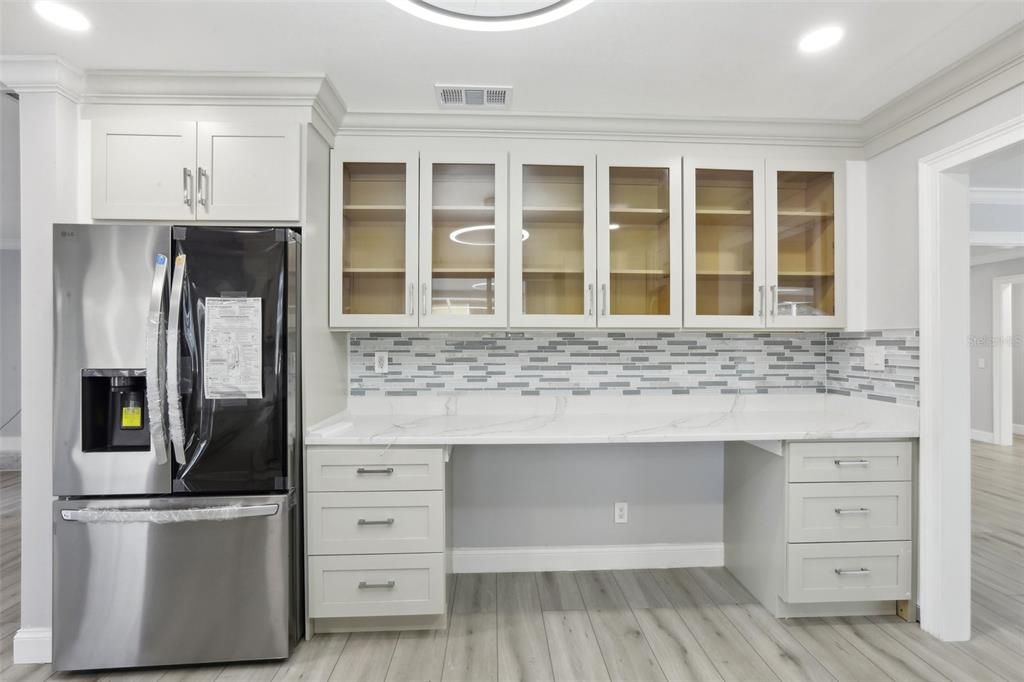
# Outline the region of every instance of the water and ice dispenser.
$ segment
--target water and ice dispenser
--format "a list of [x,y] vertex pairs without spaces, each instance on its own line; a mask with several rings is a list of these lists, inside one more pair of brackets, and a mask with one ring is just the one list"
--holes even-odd
[[146,406],[146,378],[144,369],[87,369],[82,371],[82,448],[83,452],[144,451],[150,449],[150,437]]

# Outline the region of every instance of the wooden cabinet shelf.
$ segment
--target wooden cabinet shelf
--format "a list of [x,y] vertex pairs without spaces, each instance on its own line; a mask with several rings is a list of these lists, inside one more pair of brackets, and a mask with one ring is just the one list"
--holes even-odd
[[650,209],[640,208],[612,208],[610,214],[612,224],[618,224],[620,228],[632,225],[656,225],[668,220],[670,214],[667,209],[654,208]]
[[739,270],[735,271],[711,271],[699,270],[695,273],[700,277],[750,277],[754,275],[753,271],[743,271]]
[[351,204],[343,206],[343,211],[344,217],[350,220],[361,221],[374,221],[404,223],[406,208],[404,205],[360,205]]
[[698,205],[695,213],[700,216],[748,216],[752,215],[753,211],[749,209],[712,208],[708,207],[706,208]]

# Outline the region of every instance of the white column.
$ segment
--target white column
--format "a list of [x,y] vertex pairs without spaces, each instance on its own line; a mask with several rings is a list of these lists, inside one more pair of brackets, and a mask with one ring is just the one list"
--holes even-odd
[[77,209],[78,165],[78,94],[82,75],[55,57],[6,57],[0,60],[0,80],[19,94],[21,213],[22,481],[21,626],[14,639],[14,663],[46,663],[51,661],[52,511],[52,288],[52,223],[81,221]]

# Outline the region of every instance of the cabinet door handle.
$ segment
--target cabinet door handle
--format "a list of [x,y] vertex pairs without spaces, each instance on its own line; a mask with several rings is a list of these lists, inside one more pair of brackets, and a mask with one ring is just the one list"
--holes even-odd
[[834,510],[835,514],[839,515],[858,514],[866,514],[870,513],[870,509],[865,507],[861,507],[857,508],[835,508]]
[[594,286],[592,283],[587,285],[587,316],[589,317],[593,316],[594,306]]
[[601,315],[606,317],[608,313],[607,290],[607,284],[602,282],[601,287],[601,294],[602,298],[601,309]]
[[362,526],[373,526],[380,525],[389,526],[394,525],[396,519],[392,518],[388,518],[383,520],[369,520],[361,518],[357,520],[357,525]]
[[390,475],[394,473],[394,467],[376,468],[371,468],[359,467],[356,471],[357,474],[362,474],[366,475],[371,474],[375,474]]
[[774,284],[771,287],[772,304],[771,311],[771,316],[774,320],[777,316],[778,302],[778,286]]
[[408,286],[408,315],[412,317],[415,313],[415,286],[412,282]]
[[[210,181],[210,176],[204,168],[200,167],[198,169],[198,203],[205,208],[209,209],[208,202],[208,197]],[[204,177],[206,181],[204,183]]]
[[390,580],[383,583],[369,583],[361,580],[358,585],[358,589],[393,589],[396,584],[394,580]]
[[183,192],[184,196],[183,200],[185,205],[192,209],[192,172],[190,168],[184,167],[183,170]]
[[425,315],[429,314],[430,310],[428,306],[428,284],[424,282],[421,286],[421,315],[425,316]]
[[869,466],[870,462],[866,459],[835,459],[834,462],[835,465],[840,467],[845,466]]
[[761,284],[758,288],[758,301],[759,309],[757,315],[758,318],[764,318],[765,312],[765,285]]
[[834,569],[835,574],[840,576],[855,575],[867,575],[871,573],[870,569],[865,568],[853,569],[838,569]]

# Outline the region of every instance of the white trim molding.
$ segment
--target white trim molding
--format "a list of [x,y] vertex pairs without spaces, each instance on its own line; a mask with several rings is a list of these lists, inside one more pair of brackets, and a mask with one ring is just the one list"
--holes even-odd
[[1024,246],[1024,231],[992,230],[971,230],[969,233],[969,241],[971,245],[1000,246]]
[[1000,187],[970,187],[970,199],[972,204],[989,205],[1014,205],[1012,206],[1024,205],[1024,188]]
[[971,434],[971,440],[990,444],[994,443],[993,433],[989,431],[985,431],[978,429],[972,429]]
[[919,266],[921,387],[919,481],[919,599],[921,606],[921,625],[924,630],[945,641],[964,641],[971,637],[971,476],[969,451],[971,432],[969,415],[964,408],[965,396],[969,396],[970,354],[963,333],[969,312],[969,267],[962,254],[968,249],[969,193],[966,177],[947,173],[958,166],[1024,139],[1024,114],[918,161]]
[[80,102],[81,95],[85,87],[85,73],[56,56],[2,55],[0,59],[0,80],[7,88],[20,94],[27,93],[57,93],[76,103]]
[[46,664],[52,662],[52,628],[38,628],[21,628],[15,634],[13,640],[13,664]]
[[1011,446],[1013,442],[1014,429],[1013,414],[1014,402],[1013,387],[1013,345],[1014,341],[1012,300],[1014,284],[1024,284],[1024,273],[993,278],[992,286],[992,379],[993,401],[991,443],[1002,446]]
[[1024,424],[1013,424],[1013,431],[1014,435],[1024,436]]
[[553,571],[614,570],[697,567],[715,567],[724,565],[724,548],[721,542],[709,543],[655,544],[594,546],[510,547],[475,547],[455,548],[451,549],[451,566],[454,573],[524,572]]

